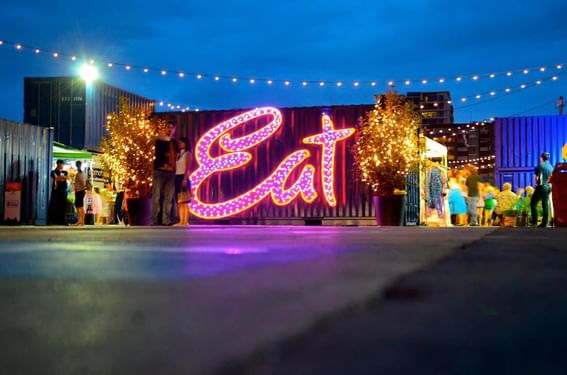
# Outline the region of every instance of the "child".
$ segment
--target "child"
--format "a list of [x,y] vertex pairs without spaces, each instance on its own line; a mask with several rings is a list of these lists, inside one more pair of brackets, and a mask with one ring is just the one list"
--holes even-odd
[[496,205],[496,202],[494,188],[487,183],[485,186],[484,200],[483,221],[483,226],[492,226],[493,222],[492,218],[494,209]]
[[460,226],[464,226],[466,222],[467,207],[464,195],[462,191],[459,183],[453,179],[449,183],[450,190],[448,198],[449,202],[449,207],[452,219],[453,224]]

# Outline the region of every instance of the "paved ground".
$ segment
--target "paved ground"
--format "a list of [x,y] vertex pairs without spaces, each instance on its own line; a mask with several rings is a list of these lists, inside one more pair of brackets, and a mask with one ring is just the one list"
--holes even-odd
[[[529,363],[535,366],[547,358],[550,371],[562,365],[555,355],[566,348],[559,338],[567,336],[564,317],[567,312],[566,230],[524,230],[392,228],[314,227],[200,227],[186,229],[64,228],[0,228],[0,367],[3,373],[81,374],[110,373],[162,374],[245,373],[263,374],[280,373],[394,373],[490,373],[487,363],[499,364],[494,369],[508,369],[510,359],[529,350],[536,354]],[[543,245],[543,250],[534,251],[535,245]]]

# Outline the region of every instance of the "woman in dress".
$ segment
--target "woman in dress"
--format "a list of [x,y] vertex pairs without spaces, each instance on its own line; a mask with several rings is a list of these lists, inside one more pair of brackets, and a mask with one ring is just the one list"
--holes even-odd
[[86,176],[82,170],[82,162],[78,160],[75,164],[77,169],[77,173],[76,173],[73,186],[75,194],[75,208],[76,206],[78,221],[72,225],[78,226],[83,226],[85,222],[85,218],[84,201],[87,185],[87,181]]
[[179,152],[176,164],[175,189],[178,207],[179,221],[175,226],[189,226],[189,202],[184,199],[181,199],[183,195],[182,192],[190,192],[191,190],[190,182],[189,178],[191,162],[192,161],[189,140],[185,137],[181,137],[178,141],[178,148]]

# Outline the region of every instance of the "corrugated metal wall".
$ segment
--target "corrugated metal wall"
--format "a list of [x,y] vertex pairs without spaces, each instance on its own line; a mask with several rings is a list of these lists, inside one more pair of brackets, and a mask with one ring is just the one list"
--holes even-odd
[[[315,160],[320,160],[321,148],[302,144],[302,138],[321,132],[321,115],[326,112],[334,122],[336,129],[354,127],[360,116],[373,107],[368,105],[352,106],[295,108],[281,109],[283,120],[281,129],[264,144],[249,151],[254,157],[248,166],[243,169],[217,174],[209,179],[204,186],[202,199],[209,202],[217,201],[236,196],[252,188],[273,171],[286,155],[301,148],[307,148],[314,154],[308,161],[320,171],[321,166]],[[269,198],[236,218],[251,220],[276,219],[294,219],[317,218],[348,220],[367,218],[375,218],[371,195],[367,188],[354,178],[353,169],[353,160],[349,150],[355,138],[351,136],[348,140],[339,142],[336,147],[335,192],[337,199],[337,206],[333,208],[326,205],[322,199],[322,191],[320,179],[316,179],[315,187],[319,196],[313,204],[306,203],[300,198],[296,199],[289,205],[281,207],[273,204]],[[177,136],[187,136],[194,147],[196,142],[209,128],[247,110],[230,110],[228,111],[214,111],[165,113],[161,115],[177,122]],[[246,124],[246,134],[250,133],[267,124],[267,118],[263,117]],[[236,134],[243,135],[243,130],[237,130]],[[290,179],[295,180],[298,175],[292,175]]]
[[4,188],[6,182],[15,181],[22,183],[21,222],[25,224],[46,225],[50,190],[50,182],[51,158],[53,146],[53,129],[0,120],[0,221],[4,218]]
[[551,115],[553,116],[541,116],[497,118],[495,124],[496,183],[499,188],[504,182],[512,183],[514,190],[530,185],[534,186],[534,169],[539,161],[539,155],[546,150],[552,155],[550,160],[553,165],[561,161],[561,149],[567,142],[567,116]]

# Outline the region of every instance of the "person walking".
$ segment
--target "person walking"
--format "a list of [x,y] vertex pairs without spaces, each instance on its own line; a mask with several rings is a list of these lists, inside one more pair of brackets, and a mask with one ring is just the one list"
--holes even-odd
[[63,169],[65,163],[64,160],[59,159],[56,163],[56,168],[50,173],[52,189],[49,210],[49,224],[66,225],[65,218],[67,200],[67,188],[68,172]]
[[466,180],[465,184],[467,188],[467,204],[469,216],[469,224],[472,226],[479,226],[478,206],[480,194],[479,193],[480,178],[479,178],[477,170],[475,166],[469,165],[468,170],[469,170],[469,174]]
[[536,227],[538,218],[537,209],[538,202],[542,201],[542,206],[543,214],[542,221],[539,227],[546,227],[549,219],[549,199],[551,188],[549,180],[553,171],[553,167],[549,162],[550,154],[547,152],[543,152],[540,157],[540,164],[535,168],[536,182],[536,187],[530,203],[532,216],[531,214],[532,225]]
[[165,126],[160,127],[158,131],[158,137],[155,143],[155,153],[152,177],[152,225],[173,225],[172,218],[172,212],[175,187],[175,173],[177,154],[177,148],[176,143],[172,138],[175,132],[176,127],[174,121],[168,121]]
[[84,200],[86,189],[86,176],[82,169],[82,163],[79,159],[75,164],[77,169],[77,173],[76,173],[73,186],[75,195],[75,205],[77,212],[77,222],[72,225],[79,226],[83,226],[85,218],[84,204]]

